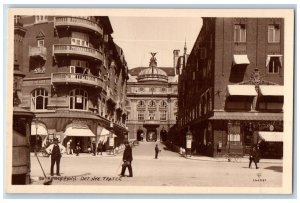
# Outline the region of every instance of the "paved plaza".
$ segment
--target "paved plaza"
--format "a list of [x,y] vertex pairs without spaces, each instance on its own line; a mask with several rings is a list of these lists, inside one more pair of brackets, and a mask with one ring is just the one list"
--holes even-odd
[[[228,187],[232,186],[237,187],[241,186],[246,187],[272,187],[281,186],[282,180],[282,160],[266,159],[262,159],[259,164],[259,169],[255,169],[254,164],[250,170],[248,167],[248,157],[243,158],[238,162],[229,162],[222,158],[200,157],[193,156],[186,158],[182,157],[177,153],[168,150],[162,143],[146,142],[139,142],[141,143],[133,148],[133,160],[132,164],[133,170],[133,177],[119,177],[122,161],[122,153],[115,156],[99,155],[95,157],[90,154],[80,154],[79,156],[69,155],[64,155],[61,160],[61,177],[54,176],[52,185],[59,185],[64,184],[73,185],[123,185],[146,186],[207,186]],[[32,154],[31,159],[31,176],[33,180],[32,184],[43,184],[43,174],[36,158]],[[48,177],[50,174],[50,158],[44,157],[38,157]],[[158,159],[154,159],[154,149],[156,143],[162,149]]]

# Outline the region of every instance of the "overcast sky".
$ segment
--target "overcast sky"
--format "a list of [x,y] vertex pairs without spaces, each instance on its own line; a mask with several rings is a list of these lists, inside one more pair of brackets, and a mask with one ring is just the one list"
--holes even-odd
[[202,26],[202,18],[182,18],[168,17],[164,18],[152,17],[113,17],[109,17],[114,31],[113,36],[114,42],[121,46],[125,54],[125,56],[129,69],[140,66],[148,66],[151,57],[150,52],[157,52],[156,56],[157,60],[158,66],[170,67],[173,66],[173,49],[179,49],[182,56],[184,44],[186,39],[188,53],[190,52]]

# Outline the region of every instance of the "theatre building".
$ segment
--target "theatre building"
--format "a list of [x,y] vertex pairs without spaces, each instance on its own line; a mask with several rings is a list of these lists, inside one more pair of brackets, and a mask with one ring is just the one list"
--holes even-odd
[[177,109],[177,75],[174,67],[158,67],[154,52],[150,60],[149,67],[137,67],[129,70],[129,76],[127,92],[127,98],[126,107],[128,111],[127,123],[129,134],[129,138],[133,140],[144,141],[166,141],[168,130],[176,123]]
[[263,156],[270,157],[282,157],[283,147],[282,139],[283,133],[284,72],[286,68],[290,69],[293,67],[284,67],[284,20],[277,18],[203,18],[203,25],[186,63],[183,67],[178,66],[180,70],[178,85],[179,100],[178,105],[178,121],[172,130],[175,134],[169,139],[178,145],[186,147],[186,134],[189,128],[192,133],[192,153],[210,156],[221,155],[225,153],[231,153],[248,154],[252,145],[260,144]]
[[113,31],[109,18],[104,16],[15,16],[15,21],[22,26],[23,32],[22,44],[14,54],[18,58],[19,68],[25,76],[21,88],[22,95],[20,107],[34,113],[35,118],[31,126],[31,145],[41,147],[48,141],[56,137],[65,145],[68,140],[72,138],[74,143],[80,143],[82,153],[86,151],[91,142],[102,142],[107,143],[108,139],[116,147],[124,141],[126,111],[125,107],[126,93],[126,82],[128,78],[128,70],[123,50],[113,42],[111,35]]

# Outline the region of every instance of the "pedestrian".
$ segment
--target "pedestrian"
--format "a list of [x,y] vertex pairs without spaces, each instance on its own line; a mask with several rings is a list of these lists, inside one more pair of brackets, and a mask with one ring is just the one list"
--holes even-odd
[[102,155],[102,150],[103,144],[102,146],[102,141],[100,141],[98,145],[97,155],[98,155],[100,151],[100,155]]
[[155,159],[158,159],[158,154],[161,150],[158,148],[158,144],[156,144],[155,151]]
[[93,154],[93,156],[96,156],[96,142],[97,141],[93,140],[91,145]]
[[125,171],[127,167],[129,171],[129,177],[133,177],[133,175],[131,163],[133,159],[132,154],[132,149],[127,141],[125,143],[125,149],[123,155],[123,159],[122,170],[120,176],[123,177],[124,177]]
[[53,175],[53,171],[55,163],[56,165],[56,175],[59,176],[60,176],[60,161],[61,157],[65,150],[65,147],[59,143],[58,142],[58,138],[54,138],[53,143],[45,150],[49,153],[47,154],[51,154],[51,166],[50,171],[52,177]]
[[257,170],[259,167],[257,166],[258,158],[258,153],[255,145],[254,147],[252,147],[250,151],[249,162],[249,169],[251,166],[252,162],[254,162]]
[[77,142],[75,149],[76,151],[76,156],[79,156],[79,153],[81,149],[80,144],[80,142]]
[[73,154],[71,152],[71,144],[72,140],[70,139],[67,143],[66,150],[66,152],[69,156],[69,154]]

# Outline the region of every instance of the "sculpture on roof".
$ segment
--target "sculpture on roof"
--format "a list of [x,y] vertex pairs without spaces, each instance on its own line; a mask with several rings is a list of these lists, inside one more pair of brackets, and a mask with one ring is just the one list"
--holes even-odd
[[158,52],[151,52],[152,57],[151,57],[149,65],[150,67],[157,66],[157,62],[155,56],[157,53]]

